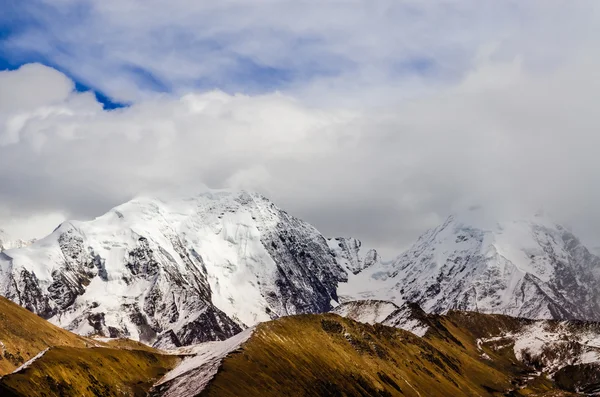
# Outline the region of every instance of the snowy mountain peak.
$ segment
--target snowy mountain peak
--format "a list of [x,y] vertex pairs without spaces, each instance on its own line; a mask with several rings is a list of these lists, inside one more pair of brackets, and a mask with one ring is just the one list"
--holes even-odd
[[600,259],[589,252],[571,232],[554,222],[547,215],[537,215],[524,220],[510,221],[498,221],[479,209],[451,216],[441,225],[423,234],[413,246],[389,265],[374,266],[366,272],[350,279],[349,285],[342,285],[345,297],[353,291],[361,291],[360,286],[369,285],[369,291],[355,294],[356,299],[372,298],[393,300],[397,302],[405,300],[417,302],[428,312],[442,312],[453,309],[498,313],[531,318],[585,319],[600,320],[600,296],[595,285],[599,281]]
[[[337,284],[347,279],[348,269],[365,266],[365,259],[360,265],[339,259],[324,237],[312,226],[286,213],[258,193],[212,191],[189,198],[162,200],[142,197],[127,202],[88,222],[69,221],[62,224],[50,235],[26,248],[5,251],[0,258],[0,293],[57,324],[82,334],[101,334],[109,336],[125,336],[162,346],[179,345],[226,338],[255,323],[290,314],[328,311],[337,301]],[[371,263],[378,255],[371,253],[366,263]]]
[[471,206],[467,210],[456,212],[448,217],[446,222],[450,222],[456,225],[461,225],[465,227],[483,230],[495,230],[501,227],[498,218],[480,206]]

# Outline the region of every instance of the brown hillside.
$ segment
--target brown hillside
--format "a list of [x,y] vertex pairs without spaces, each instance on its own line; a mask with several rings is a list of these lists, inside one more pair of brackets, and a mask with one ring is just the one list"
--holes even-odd
[[[519,388],[519,381],[529,374],[527,368],[506,351],[488,351],[489,359],[483,359],[476,345],[475,336],[448,317],[439,317],[430,321],[435,328],[423,339],[403,330],[377,325],[371,326],[332,314],[288,317],[259,325],[255,333],[240,351],[234,353],[225,359],[218,374],[202,393],[202,397],[337,396],[422,396],[567,396],[572,394],[559,390],[548,380],[543,377],[530,380],[525,388]],[[505,325],[497,324],[498,319],[493,318],[488,326],[492,328]]]
[[90,343],[87,339],[55,326],[24,308],[0,296],[0,343],[0,376],[10,373],[40,352],[49,347],[58,346],[87,347]]
[[6,376],[0,380],[0,395],[29,397],[42,396],[80,397],[95,396],[144,396],[155,381],[176,365],[179,359],[175,356],[164,355],[141,350],[124,350],[108,348],[85,348],[57,347],[51,349],[27,368],[17,373]]
[[[167,355],[157,350],[137,342],[125,339],[113,340],[106,343],[79,336],[55,326],[27,310],[0,296],[0,338],[2,353],[0,357],[0,396],[47,396],[143,396],[155,381],[179,362],[178,356]],[[13,373],[19,367],[46,349],[47,351],[25,368]]]

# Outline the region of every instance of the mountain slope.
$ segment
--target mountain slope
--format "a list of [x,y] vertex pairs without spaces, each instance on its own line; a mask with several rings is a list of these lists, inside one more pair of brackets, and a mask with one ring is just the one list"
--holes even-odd
[[165,202],[152,199],[137,199],[115,208],[97,219],[87,222],[65,222],[49,236],[21,249],[6,250],[0,254],[0,293],[56,324],[83,335],[100,334],[113,337],[123,336],[164,347],[180,346],[204,341],[225,339],[258,322],[290,314],[328,311],[337,300],[337,284],[347,279],[347,269],[337,261],[325,238],[312,226],[288,214],[260,195],[247,193],[211,192],[188,199]]
[[224,341],[209,342],[181,349],[179,350],[187,355],[182,362],[175,368],[158,381],[150,391],[150,396],[173,397],[182,397],[199,394],[203,391],[211,380],[215,377],[219,370],[223,361],[228,355],[237,350],[253,335],[254,329],[250,328]]
[[504,314],[521,317],[538,318],[600,320],[600,291],[597,287],[600,277],[600,258],[590,253],[571,232],[541,215],[522,221],[503,222],[487,219],[481,210],[473,210],[463,214],[449,217],[444,224],[423,234],[414,245],[390,264],[379,264],[356,276],[350,276],[350,282],[341,286],[339,294],[357,299],[371,298],[389,300],[399,303],[405,300],[416,302],[428,312],[439,313],[452,309]]
[[178,357],[141,350],[130,350],[106,348],[87,348],[57,347],[50,349],[26,367],[0,379],[0,395],[5,396],[33,397],[52,396],[68,397],[99,396],[144,396],[155,381],[163,375],[179,361]]
[[134,396],[147,391],[154,381],[176,365],[179,361],[178,355],[168,355],[146,346],[140,346],[134,342],[124,340],[104,342],[79,336],[54,325],[27,310],[4,298],[0,298],[0,395],[5,396]]
[[25,309],[0,296],[0,376],[10,373],[41,352],[50,347],[56,346],[85,347],[92,343],[85,338],[79,336],[53,325]]
[[[506,316],[461,312],[452,312],[445,316],[429,315],[428,320],[431,328],[423,338],[397,328],[360,323],[332,314],[290,316],[258,325],[254,331],[235,343],[220,342],[221,348],[210,347],[213,352],[219,350],[217,372],[213,366],[200,366],[188,371],[175,369],[150,392],[152,396],[177,397],[189,395],[226,397],[231,396],[416,396],[570,396],[575,390],[562,382],[562,370],[577,368],[577,362],[590,357],[576,348],[563,355],[565,366],[557,372],[552,372],[554,379],[548,377],[550,367],[534,365],[532,361],[525,359],[521,349],[529,328],[564,327],[565,323],[519,319]],[[587,336],[600,336],[594,325],[572,324],[565,336],[581,341]],[[589,369],[592,378],[576,380],[589,390],[597,385],[592,377],[600,375],[600,370]],[[540,350],[551,351],[559,346],[549,337],[539,343]],[[209,360],[199,357],[205,365]],[[598,356],[589,361],[598,362]],[[178,386],[186,385],[187,389]]]
[[489,349],[496,351],[510,349],[516,359],[535,369],[553,377],[558,376],[565,372],[565,368],[573,366],[600,365],[600,323],[596,322],[545,320],[535,320],[498,315],[491,315],[472,312],[451,311],[446,315],[427,314],[416,304],[404,303],[400,308],[391,302],[367,300],[347,302],[335,308],[333,312],[360,322],[371,324],[379,324],[396,327],[430,339],[442,336],[441,330],[447,332],[441,324],[449,324],[469,334],[474,338],[482,357],[489,357],[486,352]]

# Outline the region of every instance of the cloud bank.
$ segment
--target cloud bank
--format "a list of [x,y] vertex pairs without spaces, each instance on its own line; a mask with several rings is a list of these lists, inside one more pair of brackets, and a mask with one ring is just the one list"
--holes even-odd
[[[204,187],[259,190],[284,208],[314,224],[325,234],[355,236],[391,255],[398,253],[426,229],[440,223],[449,213],[479,204],[501,217],[521,216],[542,208],[573,227],[592,246],[600,245],[600,179],[598,155],[600,120],[595,103],[600,96],[599,15],[597,2],[534,1],[530,2],[441,1],[431,2],[348,2],[344,7],[328,2],[257,1],[253,2],[224,1],[212,6],[205,2],[163,1],[36,1],[13,8],[23,25],[0,42],[0,49],[16,57],[34,54],[55,68],[33,63],[0,74],[0,227],[26,238],[50,232],[60,218],[91,218],[137,195],[193,194]],[[128,108],[106,111],[91,92],[77,92],[73,78],[120,100],[132,102]]]
[[502,214],[526,213],[541,207],[570,222],[593,238],[600,212],[596,204],[600,198],[600,160],[598,156],[600,119],[594,102],[600,92],[600,69],[594,59],[586,59],[546,74],[528,74],[518,61],[504,64],[482,63],[458,85],[400,107],[363,111],[311,107],[291,97],[276,93],[255,96],[232,95],[217,91],[154,98],[121,110],[105,111],[90,93],[75,93],[72,82],[58,71],[35,63],[11,72],[0,72],[0,170],[0,200],[4,213],[18,219],[37,214],[59,213],[69,217],[90,218],[139,194],[193,194],[203,186],[258,190],[330,235],[354,235],[389,252],[401,249],[427,227],[433,226],[449,213],[479,203]]

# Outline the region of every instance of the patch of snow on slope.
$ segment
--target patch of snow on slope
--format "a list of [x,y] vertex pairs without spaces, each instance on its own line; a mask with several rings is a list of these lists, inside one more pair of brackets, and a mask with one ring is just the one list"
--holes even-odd
[[[429,327],[425,325],[420,321],[416,319],[411,319],[409,318],[394,324],[393,327],[399,328],[412,333],[422,338],[428,331]],[[384,325],[393,326],[389,323],[384,321]]]
[[404,303],[395,311],[382,322],[382,324],[402,329],[412,333],[420,337],[423,337],[429,329],[429,325],[424,321],[426,314],[418,305],[409,303]]
[[398,306],[392,302],[379,300],[362,300],[360,301],[352,301],[343,303],[331,311],[331,312],[354,320],[372,325],[376,323],[405,330],[414,334],[420,337],[424,336],[429,327],[422,319],[426,315],[418,306],[405,303],[401,306]]
[[478,339],[477,343],[479,350],[483,352],[482,344],[492,345],[492,349],[497,350],[511,344],[516,358],[524,363],[538,367],[551,376],[565,366],[600,362],[600,348],[598,344],[600,333],[589,331],[580,331],[577,327],[573,327],[567,322],[554,323],[546,321],[537,321],[524,327],[516,332],[508,332],[503,335],[487,338]]
[[160,390],[162,397],[182,397],[194,395],[198,395],[216,375],[223,360],[227,355],[241,347],[251,336],[255,328],[248,328],[242,332],[224,341],[214,342],[209,342],[181,349],[175,350],[172,353],[180,354],[184,352],[192,355],[186,358],[176,367],[165,375],[154,387],[156,390]]
[[395,311],[398,310],[398,306],[391,302],[383,301],[355,301],[351,302],[347,302],[335,308],[332,312],[344,317],[347,317],[359,322],[370,324],[381,323]]
[[394,271],[389,263],[385,263],[379,262],[357,274],[348,273],[348,281],[339,283],[337,292],[341,303],[359,300],[385,300],[400,305],[404,302],[401,292],[396,287],[398,281],[389,275]]
[[17,373],[27,368],[32,365],[35,361],[41,358],[49,349],[48,347],[40,352],[35,356],[23,364],[11,373]]

